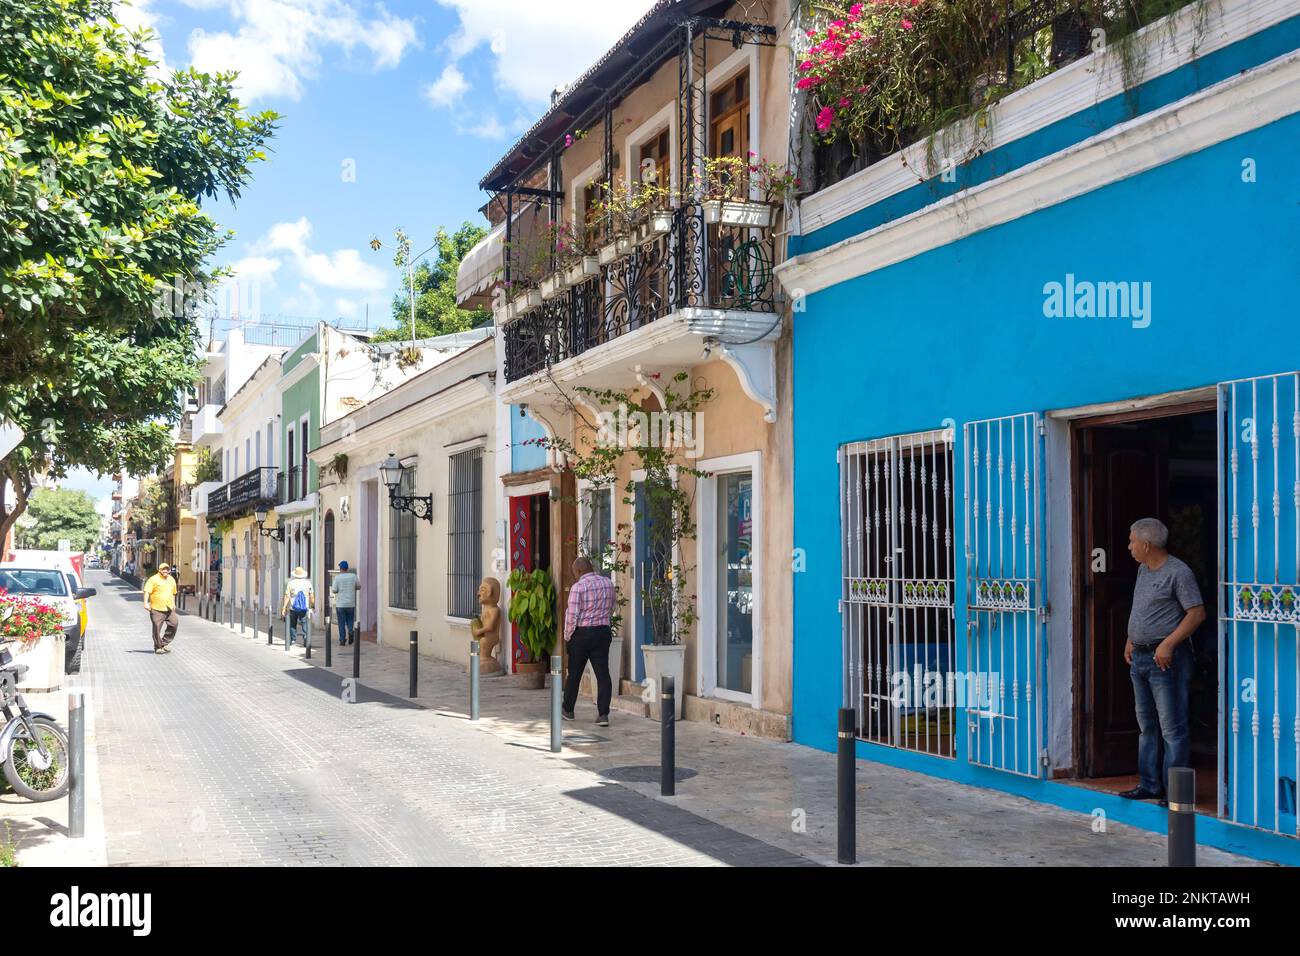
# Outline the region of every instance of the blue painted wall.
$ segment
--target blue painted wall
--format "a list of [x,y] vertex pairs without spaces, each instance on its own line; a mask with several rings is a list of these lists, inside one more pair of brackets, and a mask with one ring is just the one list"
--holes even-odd
[[518,406],[511,406],[509,416],[511,437],[511,472],[522,472],[544,467],[546,463],[546,450],[538,445],[522,445],[523,441],[535,441],[545,437],[545,433],[539,423],[529,415],[520,415]]
[[[946,418],[958,422],[1122,399],[1300,368],[1295,299],[1300,272],[1300,181],[1294,174],[1295,143],[1300,142],[1300,118],[1292,117],[1152,171],[810,296],[794,323],[795,544],[807,553],[807,572],[795,575],[794,738],[827,751],[835,745],[835,709],[841,700],[839,479],[835,451],[844,442],[941,427]],[[1113,818],[1155,828],[1163,819],[1155,810],[1056,783],[1024,780],[950,761],[859,743],[861,756],[1022,793],[1077,809],[1107,808]],[[1082,280],[1151,282],[1151,324],[1140,330],[1124,319],[1044,318],[1044,284],[1064,281],[1068,272]],[[1273,838],[1204,820],[1202,840],[1300,863],[1300,841]],[[965,660],[960,467],[955,485],[958,661]],[[1258,181],[1242,182],[1242,163],[1253,159]],[[956,460],[966,453],[958,433]]]

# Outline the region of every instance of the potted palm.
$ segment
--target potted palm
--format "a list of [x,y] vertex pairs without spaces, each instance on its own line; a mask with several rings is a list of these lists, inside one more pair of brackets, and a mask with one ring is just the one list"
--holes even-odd
[[516,671],[520,676],[521,686],[532,689],[542,689],[556,635],[555,588],[548,572],[541,569],[526,571],[519,568],[512,570],[507,580],[511,598],[507,614],[510,621],[518,627],[520,640],[527,654],[528,660],[517,664]]

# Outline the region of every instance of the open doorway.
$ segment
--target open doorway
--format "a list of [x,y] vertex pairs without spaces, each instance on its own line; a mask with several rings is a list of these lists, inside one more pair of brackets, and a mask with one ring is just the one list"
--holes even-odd
[[[546,492],[509,497],[510,570],[551,570],[550,493]],[[518,624],[511,622],[511,653],[515,666],[532,662],[520,639]]]
[[1114,793],[1137,786],[1138,729],[1131,678],[1123,654],[1138,567],[1127,551],[1130,526],[1141,517],[1156,517],[1169,528],[1168,551],[1191,567],[1205,602],[1206,623],[1189,639],[1194,661],[1189,697],[1191,764],[1197,772],[1197,810],[1215,813],[1218,758],[1217,584],[1219,544],[1218,539],[1217,416],[1212,402],[1082,420],[1074,423],[1076,473],[1075,504],[1080,551],[1077,558],[1075,687],[1076,773],[1080,783]]

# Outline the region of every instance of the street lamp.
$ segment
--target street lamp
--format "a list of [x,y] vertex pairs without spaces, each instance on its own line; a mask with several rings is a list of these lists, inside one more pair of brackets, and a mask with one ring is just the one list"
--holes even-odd
[[383,480],[389,491],[390,506],[395,510],[408,512],[431,523],[433,507],[432,494],[421,496],[416,495],[406,496],[397,494],[405,468],[392,452],[380,467]]
[[266,508],[260,506],[255,509],[254,514],[255,520],[259,530],[260,535],[282,542],[284,541],[285,531],[283,527],[279,525],[269,529],[262,527],[268,516],[268,512]]

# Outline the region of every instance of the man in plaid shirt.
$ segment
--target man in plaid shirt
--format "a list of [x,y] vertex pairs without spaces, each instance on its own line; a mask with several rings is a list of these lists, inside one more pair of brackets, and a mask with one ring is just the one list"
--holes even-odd
[[592,664],[597,683],[598,726],[607,727],[612,691],[608,660],[612,637],[611,621],[615,600],[615,589],[612,580],[594,572],[592,563],[586,556],[578,556],[573,565],[573,571],[578,580],[570,589],[566,608],[564,634],[568,646],[569,668],[564,695],[562,715],[564,719],[573,720],[580,682],[588,661]]

